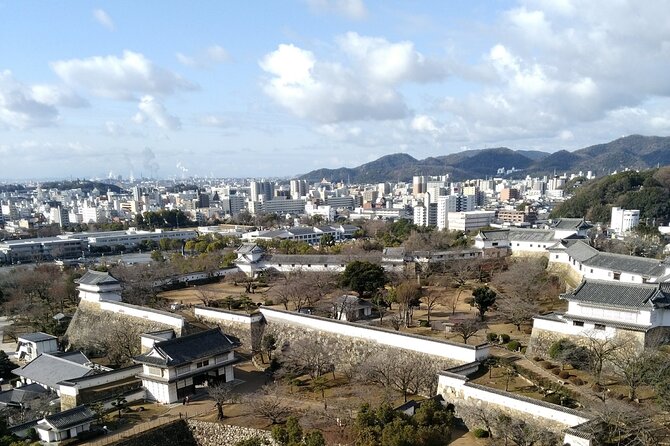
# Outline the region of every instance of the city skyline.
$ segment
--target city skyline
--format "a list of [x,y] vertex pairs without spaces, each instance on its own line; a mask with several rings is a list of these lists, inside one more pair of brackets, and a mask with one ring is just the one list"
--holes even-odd
[[67,3],[0,2],[3,25],[0,36],[0,157],[3,161],[0,179],[127,176],[164,178],[185,176],[244,177],[284,177],[323,167],[353,167],[391,153],[405,152],[416,158],[449,154],[466,149],[506,146],[513,149],[572,150],[633,133],[667,136],[670,130],[668,61],[670,29],[659,21],[665,12],[663,2],[621,3],[553,1],[515,2],[430,2],[413,4],[348,0],[297,0],[288,2],[198,3],[195,9],[184,2],[138,3],[123,2]]

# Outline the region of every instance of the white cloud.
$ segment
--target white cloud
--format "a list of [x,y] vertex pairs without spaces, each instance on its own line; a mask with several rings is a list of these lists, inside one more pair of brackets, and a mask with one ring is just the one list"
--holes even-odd
[[282,44],[274,51],[266,55],[258,64],[271,77],[264,82],[264,91],[278,103],[300,117],[307,118],[323,123],[372,119],[377,120],[397,119],[405,117],[409,112],[398,87],[401,82],[424,82],[441,79],[446,75],[445,67],[417,52],[411,42],[390,43],[386,39],[362,36],[355,33],[349,33],[337,39],[338,46],[351,64],[318,60],[314,53],[290,44]]
[[199,121],[201,125],[212,127],[227,127],[231,126],[230,120],[224,117],[215,115],[208,115],[201,117]]
[[69,89],[53,85],[41,84],[31,86],[32,95],[34,99],[43,104],[76,108],[85,107],[89,106],[89,102]]
[[361,20],[367,17],[368,12],[363,1],[361,0],[305,0],[312,11],[321,14],[328,14],[333,13],[342,16],[351,20]]
[[96,96],[127,100],[134,100],[139,94],[171,94],[178,90],[194,90],[195,86],[178,75],[169,71],[156,66],[142,54],[126,50],[121,57],[113,56],[97,56],[85,59],[76,59],[52,62],[51,66],[58,76],[68,85],[74,88],[83,88],[88,90]]
[[115,25],[113,21],[107,12],[101,9],[96,9],[93,11],[93,15],[96,21],[108,30],[113,31],[115,30]]
[[12,128],[23,129],[53,125],[58,120],[59,114],[57,108],[53,104],[34,94],[31,88],[17,81],[9,70],[0,71],[0,126]]
[[425,82],[443,79],[447,73],[445,64],[428,58],[414,49],[414,43],[407,41],[392,43],[383,38],[362,36],[354,32],[349,32],[337,39],[340,48],[348,55],[354,59],[359,68],[371,81],[392,84],[404,81]]
[[230,60],[230,56],[227,50],[221,46],[217,45],[213,45],[191,56],[186,55],[182,53],[176,53],[176,58],[182,65],[199,68],[209,68],[214,65],[227,62]]
[[141,99],[138,105],[139,112],[132,118],[135,122],[140,124],[144,123],[148,120],[152,121],[161,128],[171,130],[179,130],[181,127],[181,122],[179,118],[169,114],[163,104],[156,100],[153,96],[145,95]]

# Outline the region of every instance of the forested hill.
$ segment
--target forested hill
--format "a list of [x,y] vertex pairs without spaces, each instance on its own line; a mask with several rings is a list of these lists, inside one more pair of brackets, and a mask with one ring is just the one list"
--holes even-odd
[[611,218],[611,207],[616,206],[628,209],[639,209],[641,221],[648,219],[650,224],[666,224],[670,219],[670,167],[657,168],[640,172],[630,171],[602,177],[591,181],[576,189],[573,197],[556,207],[552,213],[552,217],[584,217],[593,222],[609,222]]
[[407,154],[395,154],[386,156],[354,168],[320,169],[305,174],[300,178],[312,181],[319,181],[324,178],[333,182],[370,183],[389,181],[411,181],[413,175],[440,175],[449,174],[454,181],[500,175],[497,170],[502,169],[508,170],[515,169],[514,176],[518,177],[547,175],[583,171],[592,171],[598,176],[606,175],[613,171],[628,169],[647,169],[666,165],[670,165],[670,137],[631,135],[603,144],[594,145],[570,152],[562,150],[552,153],[523,150],[513,150],[503,147],[478,150],[470,150],[418,160]]

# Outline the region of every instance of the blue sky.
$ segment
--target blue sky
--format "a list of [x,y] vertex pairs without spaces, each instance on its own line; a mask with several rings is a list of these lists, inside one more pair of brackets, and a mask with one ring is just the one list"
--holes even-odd
[[321,167],[355,166],[389,153],[405,152],[419,159],[470,149],[504,146],[516,149],[571,150],[633,133],[667,136],[670,132],[670,28],[667,1],[630,2],[553,0],[519,1],[386,1],[350,0],[215,1],[0,2],[0,180],[31,178],[104,177],[109,175],[251,177],[291,176]]

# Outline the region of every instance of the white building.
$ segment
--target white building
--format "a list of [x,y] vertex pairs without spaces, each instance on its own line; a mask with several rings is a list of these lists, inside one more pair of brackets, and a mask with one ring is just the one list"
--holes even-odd
[[667,283],[653,284],[641,284],[619,283],[586,279],[573,292],[562,295],[561,298],[568,301],[568,310],[564,313],[554,313],[534,317],[533,335],[536,339],[542,332],[558,336],[593,337],[604,339],[622,335],[626,335],[639,341],[641,346],[666,339],[670,324],[670,290]]
[[57,337],[41,332],[36,333],[30,333],[19,335],[17,339],[17,357],[19,360],[30,361],[34,360],[38,356],[44,353],[58,352],[58,346]]
[[610,230],[617,235],[622,235],[627,232],[638,226],[640,217],[640,210],[627,210],[617,207],[612,207],[611,214]]
[[[141,378],[147,394],[147,399],[166,404],[173,403],[193,394],[197,386],[206,386],[222,382],[230,382],[234,380],[234,373],[233,364],[238,362],[233,350],[241,345],[221,332],[219,328],[213,329],[177,338],[155,342],[147,352],[134,358],[135,363],[142,364],[143,368],[142,373],[137,377]],[[146,344],[143,339],[142,345]]]
[[447,229],[451,231],[463,231],[467,232],[488,226],[490,225],[495,216],[495,211],[471,211],[469,212],[450,212],[447,216]]

